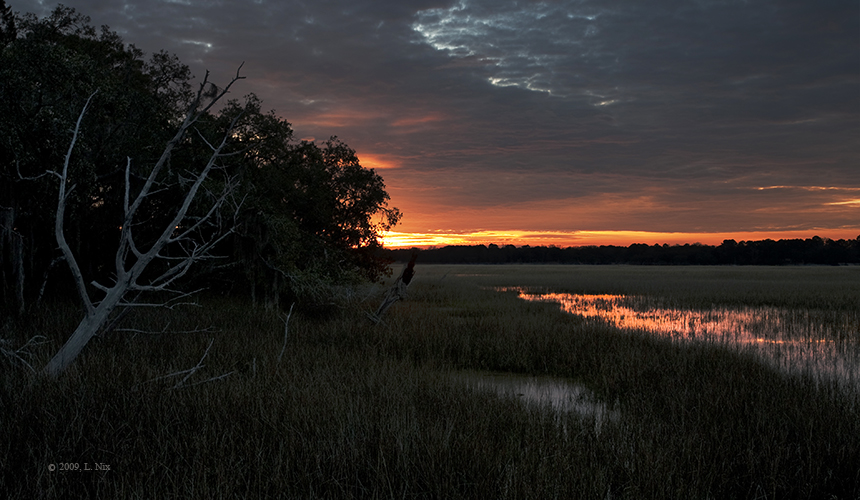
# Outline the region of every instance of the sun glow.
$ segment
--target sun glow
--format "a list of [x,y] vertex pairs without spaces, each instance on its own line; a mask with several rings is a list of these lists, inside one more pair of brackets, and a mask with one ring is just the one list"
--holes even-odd
[[826,229],[795,231],[771,231],[720,233],[654,232],[640,231],[495,231],[483,230],[468,232],[447,231],[443,230],[426,232],[406,232],[388,231],[382,235],[383,245],[387,248],[426,248],[453,245],[478,245],[482,244],[548,246],[568,247],[573,246],[609,245],[628,246],[635,243],[680,245],[697,243],[709,245],[720,245],[724,240],[749,241],[772,239],[807,239],[817,235],[823,237],[834,239],[855,239],[860,229],[855,228],[834,230]]
[[362,166],[366,168],[370,168],[376,170],[391,169],[395,169],[400,167],[396,160],[393,160],[385,156],[381,155],[360,154],[359,159]]

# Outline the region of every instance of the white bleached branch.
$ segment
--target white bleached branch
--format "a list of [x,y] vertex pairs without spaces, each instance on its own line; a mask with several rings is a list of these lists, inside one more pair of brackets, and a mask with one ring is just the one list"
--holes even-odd
[[[80,133],[81,122],[95,94],[90,95],[78,118],[61,172],[45,172],[57,175],[60,180],[55,226],[56,239],[65,259],[69,266],[85,309],[85,316],[69,339],[45,367],[45,371],[52,376],[58,375],[74,360],[86,344],[108,320],[116,307],[176,307],[172,300],[158,304],[141,303],[124,299],[129,292],[162,292],[176,294],[178,299],[191,295],[168,288],[187,273],[193,263],[205,259],[215,258],[211,250],[234,230],[236,221],[234,213],[233,226],[225,228],[220,213],[238,185],[228,177],[221,193],[210,205],[204,216],[192,218],[187,213],[213,170],[222,170],[218,160],[233,154],[224,151],[242,114],[233,118],[216,147],[206,141],[212,151],[205,165],[198,171],[191,174],[184,196],[154,242],[144,249],[135,242],[132,229],[141,222],[136,220],[140,209],[154,194],[164,189],[159,179],[173,152],[197,121],[207,113],[230,89],[238,80],[243,79],[239,74],[241,66],[230,83],[213,96],[206,93],[208,83],[208,71],[183,121],[173,138],[169,141],[138,192],[133,196],[131,185],[131,158],[127,158],[124,175],[123,214],[119,244],[115,257],[115,277],[110,287],[92,281],[92,286],[105,295],[98,301],[93,301],[88,292],[83,275],[64,236],[63,220],[69,193],[74,187],[69,176],[69,164]],[[144,273],[152,262],[157,260],[175,264],[156,277],[144,279]],[[162,253],[168,246],[181,248],[185,255],[180,258],[166,256]],[[205,227],[214,229],[213,234],[203,241],[192,237]],[[203,106],[203,98],[212,99]]]

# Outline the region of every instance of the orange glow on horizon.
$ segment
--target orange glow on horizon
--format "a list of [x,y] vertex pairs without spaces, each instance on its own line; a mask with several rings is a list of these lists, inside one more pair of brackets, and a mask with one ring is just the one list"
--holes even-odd
[[387,248],[428,248],[452,245],[471,245],[490,244],[524,246],[548,246],[552,245],[560,247],[613,245],[620,246],[628,246],[635,243],[680,245],[699,243],[707,245],[720,245],[724,240],[733,239],[739,241],[794,239],[806,239],[816,236],[833,239],[856,239],[860,231],[860,227],[850,229],[829,229],[794,231],[775,231],[708,233],[658,232],[638,231],[522,231],[518,230],[504,231],[449,232],[439,231],[422,233],[389,231],[382,235],[383,246]]

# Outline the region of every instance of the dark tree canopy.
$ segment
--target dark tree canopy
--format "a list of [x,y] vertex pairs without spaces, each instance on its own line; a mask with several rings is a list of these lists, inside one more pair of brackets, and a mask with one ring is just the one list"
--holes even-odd
[[127,156],[142,164],[158,154],[189,99],[189,70],[174,57],[160,52],[145,62],[142,52],[123,43],[119,36],[105,28],[97,32],[85,17],[62,5],[42,20],[31,14],[14,18],[15,36],[0,48],[0,115],[13,118],[0,121],[0,221],[4,304],[13,303],[19,312],[37,295],[57,253],[51,232],[57,184],[45,171],[62,164],[72,128],[87,97],[99,89],[88,114],[70,169],[77,181],[67,208],[68,226],[79,254],[88,256],[82,264],[91,273],[97,275],[104,256],[114,252],[119,217],[117,189]]
[[[316,301],[327,301],[324,291],[327,285],[358,279],[377,280],[388,273],[387,260],[379,256],[379,236],[398,222],[401,212],[388,206],[389,197],[382,178],[372,170],[361,167],[355,151],[334,137],[320,144],[304,141],[294,142],[291,125],[273,112],[262,113],[260,100],[247,95],[246,112],[238,127],[236,148],[244,153],[236,158],[235,168],[242,173],[242,190],[245,201],[240,228],[233,241],[231,253],[252,294],[262,292],[270,302],[282,293]],[[229,102],[219,114],[212,117],[212,126],[217,129],[241,106],[236,100]],[[228,271],[227,276],[235,284],[235,271]]]
[[15,23],[15,18],[10,6],[7,5],[4,0],[0,0],[0,47],[5,46],[17,37],[17,29]]
[[[74,123],[87,97],[99,90],[86,114],[70,168],[76,182],[66,212],[68,237],[87,275],[100,278],[109,273],[122,215],[121,202],[124,166],[130,158],[133,184],[143,178],[175,130],[192,97],[190,70],[174,56],[161,51],[148,57],[106,27],[95,30],[87,17],[61,5],[43,19],[32,14],[14,15],[5,3],[0,0],[0,116],[16,118],[0,120],[0,267],[3,303],[9,312],[20,313],[41,294],[47,277],[48,291],[64,286],[68,276],[56,262],[58,254],[51,230],[57,181],[44,172],[62,164]],[[262,113],[260,100],[249,94],[241,104],[237,99],[201,120],[198,135],[188,137],[172,155],[168,175],[181,176],[184,168],[210,153],[204,137],[222,127],[240,108],[244,113],[232,147],[235,154],[223,167],[242,177],[244,198],[242,231],[222,253],[234,257],[233,269],[241,269],[250,286],[268,286],[267,293],[291,291],[314,276],[331,283],[356,274],[377,279],[385,268],[373,250],[379,247],[378,234],[396,223],[400,212],[387,206],[388,198],[382,179],[372,171],[361,167],[354,151],[335,139],[319,144],[294,142],[290,124],[273,113]],[[169,190],[152,199],[147,209],[155,218],[177,199]]]

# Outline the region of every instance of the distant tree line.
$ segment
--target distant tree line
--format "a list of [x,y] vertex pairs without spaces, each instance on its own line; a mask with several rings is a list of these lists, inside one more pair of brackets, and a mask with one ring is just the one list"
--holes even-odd
[[[556,263],[565,264],[624,264],[657,265],[833,265],[860,263],[860,238],[833,240],[815,236],[807,239],[794,239],[746,241],[725,240],[718,246],[700,244],[668,245],[636,243],[626,247],[610,245],[569,247],[564,248],[553,246],[476,245],[468,246],[460,245],[420,250],[419,263],[474,264]],[[382,256],[400,262],[408,261],[416,249],[386,249],[380,252]]]

